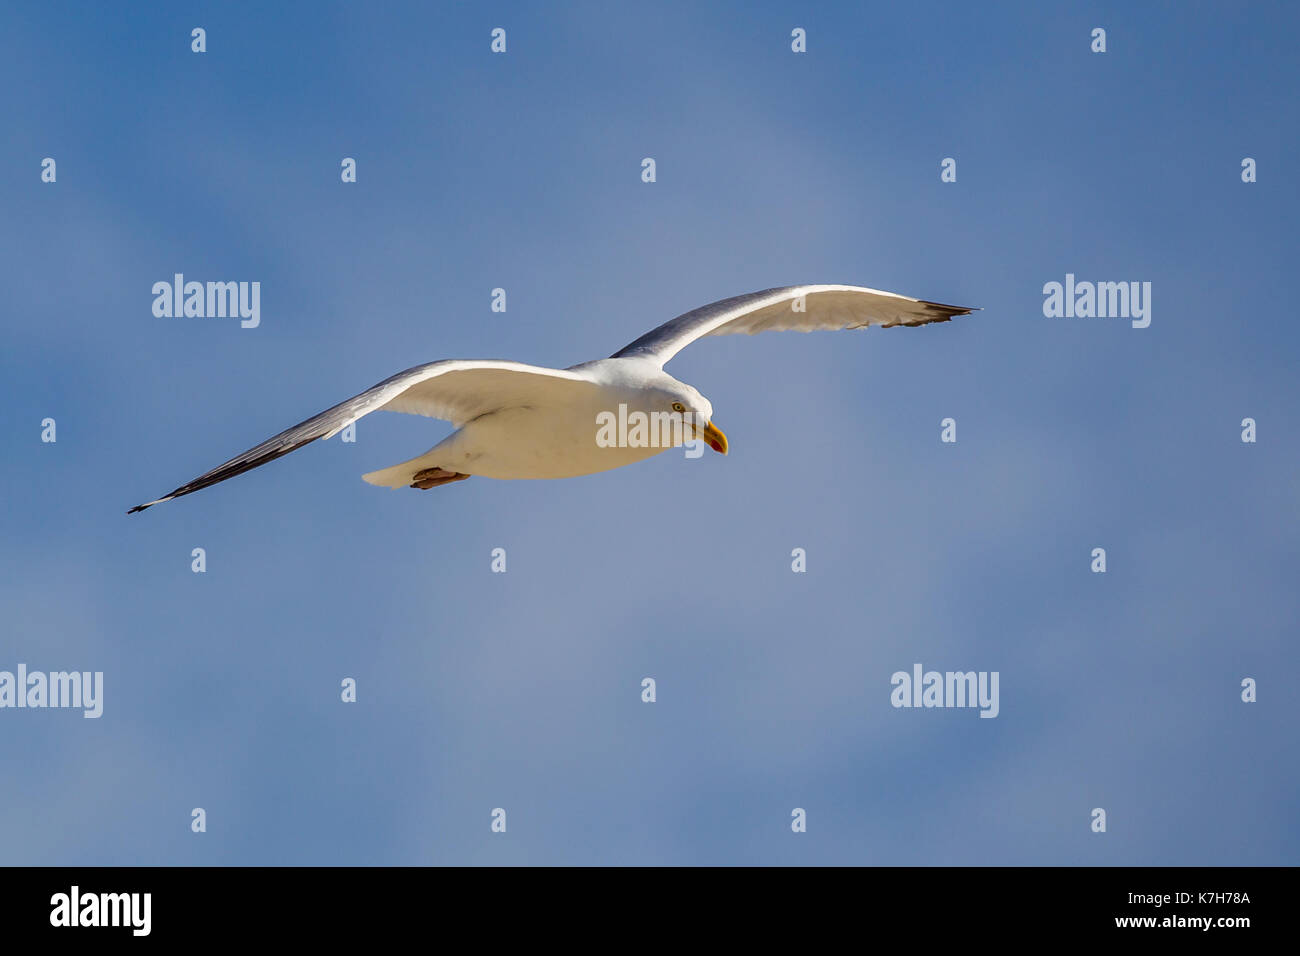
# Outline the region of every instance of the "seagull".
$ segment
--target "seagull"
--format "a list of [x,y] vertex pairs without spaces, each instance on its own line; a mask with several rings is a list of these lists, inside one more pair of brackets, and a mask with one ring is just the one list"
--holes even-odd
[[[327,439],[367,414],[381,409],[448,420],[457,430],[422,455],[362,477],[376,486],[428,489],[478,476],[500,479],[555,479],[596,473],[638,462],[685,441],[700,440],[722,455],[728,454],[728,438],[713,422],[713,405],[695,388],[668,375],[663,366],[687,345],[706,336],[769,331],[843,330],[870,327],[915,326],[944,321],[976,310],[846,285],[802,285],[775,288],[724,299],[680,315],[636,339],[609,357],[558,369],[500,360],[441,360],[409,368],[251,448],[158,499],[130,508],[128,515],[218,483],[271,461],[320,438]],[[636,442],[636,430],[621,427],[637,415],[683,422],[667,442]],[[613,416],[620,416],[619,441],[611,439]]]

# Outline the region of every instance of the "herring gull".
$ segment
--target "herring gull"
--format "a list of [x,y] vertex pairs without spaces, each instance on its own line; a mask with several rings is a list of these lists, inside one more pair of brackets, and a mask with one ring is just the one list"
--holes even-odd
[[[363,416],[381,409],[448,420],[457,430],[424,454],[397,465],[364,475],[364,481],[380,486],[430,488],[476,476],[504,479],[564,478],[599,472],[640,461],[685,441],[700,440],[725,456],[729,440],[713,422],[713,406],[697,389],[666,374],[662,367],[687,345],[704,336],[769,331],[806,331],[925,325],[969,313],[973,310],[866,288],[842,285],[802,285],[770,289],[725,299],[683,314],[647,333],[609,357],[558,370],[501,360],[442,360],[410,368],[265,441],[160,498],[131,508],[129,514],[218,483],[271,461],[317,439],[331,437]],[[673,437],[660,442],[653,426],[650,440],[635,430],[637,415],[644,422],[674,423]],[[618,433],[610,429],[617,415]]]

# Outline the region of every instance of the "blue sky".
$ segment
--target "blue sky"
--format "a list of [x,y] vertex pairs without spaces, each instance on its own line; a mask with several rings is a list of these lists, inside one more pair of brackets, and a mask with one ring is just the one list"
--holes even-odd
[[[27,864],[1295,864],[1300,850],[1295,629],[1300,555],[1294,308],[1296,10],[1285,5],[937,4],[365,5],[34,6],[7,10],[0,40],[6,147],[0,155],[5,312],[0,669],[104,671],[104,714],[0,709],[0,862]],[[404,367],[444,357],[508,358],[557,367],[607,355],[673,315],[732,294],[797,282],[851,283],[983,308],[977,315],[922,329],[719,338],[691,346],[667,369],[710,397],[731,455],[666,453],[638,466],[562,482],[469,481],[428,492],[377,490],[358,477],[431,448],[450,427],[403,415],[363,418],[354,444],[320,442],[240,478],[128,519],[123,512]],[[890,707],[890,676],[914,665],[1000,673],[1000,714]],[[174,275],[261,282],[261,323],[153,317],[151,286]],[[1065,278],[1152,282],[1152,321],[1044,318],[1042,285]],[[508,53],[489,53],[491,28],[507,29]],[[340,183],[341,158],[357,158],[358,183]],[[790,52],[792,28],[807,29],[808,53]],[[190,52],[192,27],[207,29],[207,53]],[[1107,549],[1107,573],[1090,573],[1092,548]],[[807,549],[808,573],[791,573],[792,548]],[[1241,182],[1242,157],[1258,161],[1258,183]],[[807,833],[790,832],[793,807],[807,809]],[[1107,833],[1090,832],[1092,808],[1106,808]],[[494,287],[507,289],[508,312],[489,311]],[[57,183],[40,182],[42,158],[57,160]],[[357,679],[357,703],[340,701],[342,678]],[[957,159],[957,182],[939,182],[944,157]],[[1244,677],[1258,680],[1258,702],[1240,701]],[[1107,29],[1107,53],[1089,52],[1096,26]],[[205,808],[207,833],[190,832],[192,808]],[[945,417],[957,420],[957,443],[939,442]],[[496,547],[507,549],[508,573],[489,571]],[[57,420],[57,443],[41,443],[42,419]],[[1242,418],[1257,421],[1258,442],[1240,441]],[[494,807],[508,813],[507,833],[489,831]]]

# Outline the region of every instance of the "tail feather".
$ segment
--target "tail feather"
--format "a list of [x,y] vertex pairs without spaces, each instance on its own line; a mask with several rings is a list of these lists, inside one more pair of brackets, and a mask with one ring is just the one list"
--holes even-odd
[[417,457],[389,467],[362,475],[363,480],[373,485],[390,488],[403,488],[411,485],[417,473],[429,468],[440,467],[432,450]]

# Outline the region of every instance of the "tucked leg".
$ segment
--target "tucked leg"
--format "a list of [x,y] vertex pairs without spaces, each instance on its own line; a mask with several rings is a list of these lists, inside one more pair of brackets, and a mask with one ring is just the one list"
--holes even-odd
[[470,475],[445,470],[435,467],[422,470],[416,473],[410,487],[427,490],[445,484],[467,479]]

